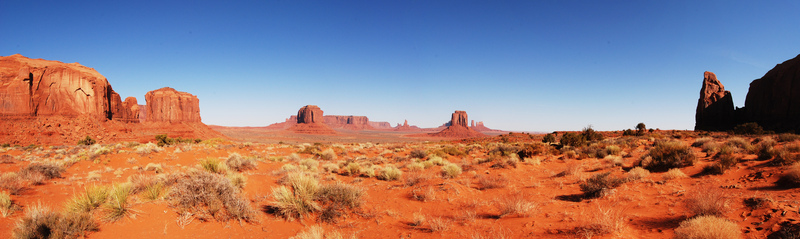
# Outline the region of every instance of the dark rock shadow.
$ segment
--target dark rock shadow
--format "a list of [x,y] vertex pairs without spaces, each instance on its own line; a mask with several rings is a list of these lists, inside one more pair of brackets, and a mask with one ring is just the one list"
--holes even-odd
[[569,195],[560,195],[555,197],[556,200],[574,202],[580,202],[584,199],[586,198],[584,194],[571,194]]

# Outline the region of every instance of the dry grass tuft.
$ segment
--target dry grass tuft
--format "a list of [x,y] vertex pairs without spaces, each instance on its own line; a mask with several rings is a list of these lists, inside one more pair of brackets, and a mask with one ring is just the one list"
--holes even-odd
[[70,238],[85,237],[87,231],[98,231],[99,225],[93,221],[91,215],[87,213],[72,213],[62,214],[40,205],[29,207],[24,216],[18,220],[12,233],[12,238],[18,239],[39,238]]
[[507,186],[509,182],[507,178],[501,175],[490,175],[488,176],[478,176],[477,186],[479,190],[482,190],[498,188],[503,188]]
[[619,236],[624,229],[626,220],[624,211],[619,209],[614,206],[604,207],[598,205],[597,210],[588,216],[587,222],[583,225],[576,228],[576,233],[585,238],[591,238],[595,236],[612,234],[610,235]]
[[800,187],[800,163],[793,163],[788,169],[785,173],[781,175],[779,179],[775,182],[776,186],[784,188],[795,188]]
[[713,216],[724,217],[726,213],[730,211],[729,200],[725,197],[725,193],[721,189],[715,188],[706,188],[702,189],[698,189],[694,194],[687,198],[686,203],[689,210],[696,216]]
[[378,178],[382,180],[391,181],[398,180],[402,175],[402,171],[396,167],[392,165],[391,165],[382,169],[379,175],[378,174]]
[[17,173],[11,172],[7,172],[9,173],[4,173],[0,175],[0,190],[5,191],[12,195],[19,195],[26,187],[28,185],[26,181],[20,178]]
[[448,163],[442,167],[442,173],[443,177],[448,178],[455,178],[459,176],[462,172],[462,168],[459,165],[451,163]]
[[105,219],[109,221],[115,221],[120,219],[124,217],[135,217],[135,212],[131,209],[131,205],[128,203],[128,199],[131,195],[132,187],[130,183],[123,183],[114,186],[111,190],[109,194],[109,199],[105,204],[104,208],[105,213]]
[[682,222],[681,222],[679,227],[675,229],[675,239],[733,239],[742,238],[742,234],[741,230],[737,224],[726,219],[710,215],[696,217]]
[[231,153],[225,162],[226,165],[229,169],[240,172],[246,170],[254,169],[256,168],[256,164],[254,159],[252,158],[246,158],[237,153]]
[[528,200],[521,194],[514,194],[506,197],[497,202],[496,202],[495,206],[498,208],[499,212],[498,218],[502,218],[507,216],[530,217],[534,215],[538,210],[538,205],[535,203]]
[[84,187],[84,191],[80,192],[73,197],[70,201],[68,201],[65,207],[68,211],[79,213],[89,213],[96,209],[105,203],[109,196],[109,192],[107,188],[103,186],[95,185]]
[[681,178],[688,178],[688,176],[679,169],[678,168],[674,168],[669,170],[665,173],[661,175],[664,180],[669,180]]
[[167,196],[171,205],[178,208],[183,212],[189,212],[201,218],[209,216],[221,221],[226,221],[230,219],[242,220],[248,222],[255,222],[257,213],[253,210],[248,201],[234,185],[228,180],[220,175],[203,171],[199,171],[178,175],[176,182]]
[[200,161],[200,166],[205,170],[212,173],[221,174],[226,174],[228,170],[227,165],[222,163],[219,159],[215,158],[207,158]]
[[18,206],[14,203],[10,195],[6,192],[0,192],[0,213],[3,217],[7,217],[13,214],[16,210]]
[[662,141],[656,142],[642,162],[642,167],[652,171],[666,171],[673,168],[678,168],[693,165],[696,158],[692,149],[680,141],[674,140],[676,141]]
[[651,172],[646,169],[640,167],[636,167],[632,169],[627,173],[626,181],[637,181],[645,178],[649,176]]

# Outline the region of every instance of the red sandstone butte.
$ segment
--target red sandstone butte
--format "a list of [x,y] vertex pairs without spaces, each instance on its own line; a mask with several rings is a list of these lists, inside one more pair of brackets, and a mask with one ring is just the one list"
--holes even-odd
[[440,132],[427,134],[430,136],[438,137],[459,138],[483,137],[487,135],[485,135],[472,129],[467,126],[468,118],[466,111],[455,111],[451,116],[450,126]]
[[120,97],[111,87],[106,78],[95,70],[76,63],[68,63],[38,59],[31,59],[18,54],[0,58],[0,118],[7,119],[21,118],[21,119],[41,116],[88,117],[99,120],[119,119],[125,121],[132,120],[130,110],[122,107]]
[[298,111],[297,118],[297,124],[291,126],[287,130],[293,131],[297,133],[310,134],[337,134],[334,130],[324,124],[323,112],[318,106],[314,105],[308,105],[303,107]]
[[185,92],[181,92],[169,87],[165,87],[160,89],[148,92],[145,96],[147,111],[147,121],[152,122],[201,122],[201,119],[199,111],[199,101],[197,97],[191,94]]
[[696,119],[695,130],[721,130],[730,128],[734,122],[734,107],[731,92],[726,90],[722,84],[716,77],[714,73],[706,71],[704,74],[703,84],[701,89],[695,116]]
[[353,130],[375,130],[369,123],[369,119],[365,116],[348,116],[332,115],[328,115],[323,117],[325,124],[332,128],[339,128]]

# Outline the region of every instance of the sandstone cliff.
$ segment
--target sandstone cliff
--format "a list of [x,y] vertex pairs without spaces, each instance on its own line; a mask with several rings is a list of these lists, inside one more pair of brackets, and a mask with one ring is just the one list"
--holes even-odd
[[69,64],[57,61],[51,61],[40,59],[30,59],[18,54],[0,58],[0,117],[5,119],[26,118],[41,116],[89,117],[98,120],[119,119],[127,121],[131,120],[130,111],[122,107],[120,97],[111,87],[106,78],[93,69],[74,63]]
[[336,134],[336,132],[325,124],[324,123],[323,112],[318,106],[314,105],[308,105],[303,107],[298,111],[297,118],[297,123],[288,128],[288,130],[293,131],[297,133],[310,134]]
[[369,125],[369,119],[365,116],[347,116],[331,115],[323,116],[325,124],[332,128],[340,128],[354,130],[374,130],[374,128]]
[[466,111],[455,111],[451,116],[450,126],[441,131],[436,133],[431,133],[427,135],[437,137],[460,138],[482,137],[487,135],[485,135],[472,129],[467,126],[468,118]]
[[704,77],[696,110],[696,119],[695,130],[723,130],[731,128],[735,124],[733,99],[731,93],[725,89],[721,82],[717,79],[714,73],[706,71]]
[[180,92],[172,88],[166,87],[149,92],[145,95],[147,111],[147,121],[152,122],[201,122],[199,110],[199,101],[197,97],[191,94],[184,92]]
[[745,103],[745,121],[752,122],[756,122],[766,129],[781,131],[791,131],[800,132],[800,54],[794,58],[777,65],[762,77],[751,82]]

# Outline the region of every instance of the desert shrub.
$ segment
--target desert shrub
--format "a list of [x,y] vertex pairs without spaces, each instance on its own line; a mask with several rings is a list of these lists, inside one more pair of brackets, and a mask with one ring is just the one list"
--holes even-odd
[[618,209],[612,206],[610,207],[603,207],[598,205],[597,210],[586,216],[586,222],[576,228],[576,232],[587,238],[591,238],[595,236],[612,234],[618,237],[624,228],[626,219],[624,211]]
[[696,157],[691,148],[678,141],[659,141],[649,151],[645,158],[641,163],[644,168],[653,171],[665,171],[674,168],[689,166],[693,165]]
[[729,169],[736,165],[740,160],[740,158],[730,153],[721,153],[716,156],[717,161],[711,165],[706,166],[703,171],[704,173],[713,174],[722,174]]
[[256,168],[255,161],[253,158],[247,158],[243,157],[237,153],[231,153],[225,162],[228,168],[240,172],[245,170],[254,169]]
[[789,133],[782,133],[777,136],[778,140],[778,142],[790,142],[800,140],[800,135]]
[[710,155],[716,153],[720,150],[721,145],[722,144],[717,142],[711,141],[709,141],[702,145],[702,151],[705,152]]
[[609,155],[619,155],[622,153],[622,149],[619,146],[615,145],[609,145],[605,147],[605,153]]
[[527,158],[531,158],[537,155],[544,155],[553,154],[555,150],[553,146],[543,143],[533,143],[531,144],[525,144],[517,153],[518,158],[524,160]]
[[[771,163],[774,165],[790,165],[796,162],[800,161],[800,159],[798,155],[792,154],[788,151],[786,147],[782,148],[772,148],[772,150],[768,150],[767,153],[773,156],[773,160]],[[764,156],[767,157],[769,156]]]
[[448,178],[455,178],[459,176],[462,172],[462,168],[459,165],[451,163],[448,163],[442,167],[442,173],[443,177]]
[[143,155],[155,152],[159,152],[163,150],[163,149],[156,144],[149,142],[149,143],[136,146],[134,150],[137,153]]
[[788,143],[784,145],[784,149],[791,153],[800,153],[800,142],[796,142],[794,143]]
[[454,156],[464,156],[467,154],[462,150],[461,150],[454,146],[447,146],[442,149],[442,151],[445,153]]
[[502,176],[503,175],[490,175],[488,176],[478,176],[478,178],[477,185],[479,190],[483,190],[497,188],[502,188],[507,186],[509,182],[507,178]]
[[230,181],[232,185],[240,189],[243,189],[247,182],[247,177],[245,176],[241,173],[227,173],[226,178]]
[[161,147],[174,144],[174,139],[170,138],[165,134],[160,134],[162,135],[156,135],[155,138],[158,146]]
[[623,156],[609,155],[604,158],[605,161],[614,166],[620,166],[624,164],[624,161],[622,157]]
[[555,136],[551,133],[549,133],[545,135],[542,140],[543,143],[555,143],[556,141]]
[[640,136],[644,135],[647,129],[646,130],[646,125],[643,123],[641,122],[637,124],[635,128],[637,129],[637,135]]
[[725,196],[722,190],[714,188],[698,190],[686,199],[686,204],[691,213],[692,213],[696,216],[707,216],[707,215],[723,217],[730,210],[729,201]]
[[700,147],[704,145],[709,142],[712,142],[713,140],[713,138],[709,137],[701,137],[703,138],[699,138],[694,141],[691,146],[694,147]]
[[623,130],[622,136],[636,136],[636,132],[635,134],[634,131],[630,129],[627,129]]
[[340,169],[338,164],[334,163],[325,163],[327,164],[323,164],[322,167],[325,172],[327,172],[331,173],[336,172]]
[[7,217],[11,215],[16,210],[16,206],[13,201],[11,197],[7,192],[1,191],[0,192],[0,213],[3,217]]
[[516,153],[506,157],[499,156],[495,156],[492,158],[493,162],[493,163],[490,168],[507,168],[511,167],[516,168],[518,163],[519,163],[519,157]]
[[672,168],[662,175],[662,176],[664,180],[668,180],[680,178],[687,178],[688,176],[679,169],[677,168]]
[[62,214],[42,206],[31,206],[26,213],[16,224],[11,237],[17,239],[40,238],[73,238],[84,237],[87,231],[97,231],[99,226],[88,213],[70,213]]
[[284,182],[290,187],[282,186],[276,188],[272,191],[275,201],[274,203],[278,214],[290,219],[304,217],[306,214],[321,210],[321,206],[314,200],[320,188],[319,181],[315,178],[309,175],[302,173],[292,173],[287,176],[287,180]]
[[566,146],[580,146],[584,144],[586,140],[585,139],[582,135],[575,133],[571,132],[567,132],[561,135],[560,144]]
[[748,152],[752,151],[753,150],[753,146],[751,145],[750,141],[744,138],[738,137],[732,137],[728,139],[727,144],[739,148]]
[[327,161],[336,160],[337,158],[337,156],[333,149],[330,148],[325,150],[320,154],[320,158]]
[[335,183],[322,186],[317,194],[314,198],[322,205],[319,217],[321,221],[329,223],[337,223],[337,218],[343,216],[348,210],[352,211],[358,209],[362,203],[363,190],[354,186],[342,183]]
[[409,157],[411,158],[415,158],[422,159],[426,157],[427,155],[427,154],[424,150],[416,149],[414,150],[413,150],[409,153]]
[[608,190],[615,188],[621,184],[623,180],[610,175],[610,172],[605,172],[596,174],[580,183],[580,188],[586,198],[595,198],[604,196]]
[[627,180],[631,181],[635,181],[640,180],[649,176],[650,172],[646,169],[640,167],[636,167],[632,169],[627,173]]
[[66,171],[62,165],[57,162],[46,161],[44,162],[34,162],[23,168],[19,171],[19,175],[24,178],[29,179],[37,174],[43,176],[46,181],[53,178],[57,178],[61,177],[61,173]]
[[148,200],[156,200],[160,199],[163,193],[164,185],[164,184],[159,182],[159,183],[150,184],[145,187],[143,193],[143,197]]
[[727,219],[711,215],[707,215],[705,216],[701,216],[689,219],[680,223],[679,227],[675,229],[675,239],[733,239],[742,238],[742,234],[741,230],[737,224]]
[[228,171],[227,165],[222,162],[217,158],[216,158],[210,157],[212,158],[208,158],[201,160],[200,161],[200,166],[205,170],[212,173],[220,174],[224,174]]
[[223,176],[203,171],[197,171],[178,175],[176,181],[167,195],[171,206],[176,207],[182,212],[190,212],[201,217],[208,215],[221,221],[225,221],[229,219],[235,219],[250,222],[255,222],[257,213],[250,205],[249,202],[233,184]]
[[581,136],[587,141],[590,142],[594,142],[603,140],[603,135],[593,129],[592,126],[588,126],[582,130]]
[[353,176],[361,174],[361,165],[355,162],[351,162],[341,169],[343,175]]
[[428,160],[426,160],[436,165],[444,165],[444,161],[443,158],[440,157],[435,155],[430,155],[429,157],[428,155]]
[[429,178],[422,174],[418,173],[408,173],[404,178],[404,184],[407,186],[414,186],[422,183],[427,181]]
[[89,136],[86,136],[86,138],[82,139],[77,142],[77,145],[88,145],[86,146],[92,145],[96,143],[96,141]]
[[105,203],[109,196],[109,192],[107,188],[103,186],[95,185],[85,187],[83,191],[78,193],[69,201],[67,203],[65,207],[68,211],[79,213],[89,213],[96,209]]
[[382,169],[378,178],[382,180],[391,181],[397,180],[401,177],[402,173],[402,171],[394,166],[390,165]]
[[110,191],[108,200],[105,204],[104,208],[105,214],[105,218],[109,221],[115,221],[127,216],[132,217],[134,212],[131,208],[131,206],[128,202],[128,198],[131,196],[132,187],[130,183],[123,183],[114,186]]
[[800,187],[800,163],[796,163],[791,165],[785,173],[781,175],[775,183],[777,186],[785,188],[796,188]]
[[765,133],[765,132],[761,126],[754,122],[750,122],[748,123],[740,124],[735,126],[733,130],[734,134],[741,135],[760,135]]
[[530,217],[534,215],[538,209],[538,205],[535,203],[530,201],[520,194],[514,194],[506,197],[497,202],[495,205],[498,209],[499,213],[498,218],[502,218],[507,216],[511,216],[515,215],[521,217]]
[[17,173],[10,172],[0,174],[0,191],[6,191],[12,195],[18,195],[24,190],[28,183],[23,179],[19,177]]
[[289,238],[292,239],[324,239],[325,237],[324,229],[322,227],[318,226],[314,225],[316,226],[311,226],[306,230],[300,232],[294,236]]
[[409,171],[420,171],[424,169],[425,167],[425,165],[423,163],[419,162],[414,162],[407,164],[406,167]]
[[430,227],[430,230],[434,232],[440,232],[449,230],[452,225],[452,221],[451,221],[447,218],[438,217],[434,217],[429,220],[427,220]]
[[319,163],[318,161],[313,159],[314,158],[308,158],[301,160],[299,163],[304,169],[312,171],[315,171],[319,165]]
[[487,155],[498,156],[509,156],[513,154],[517,154],[518,153],[520,149],[512,145],[502,144],[498,144],[498,145],[489,151],[488,150]]

